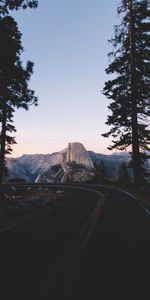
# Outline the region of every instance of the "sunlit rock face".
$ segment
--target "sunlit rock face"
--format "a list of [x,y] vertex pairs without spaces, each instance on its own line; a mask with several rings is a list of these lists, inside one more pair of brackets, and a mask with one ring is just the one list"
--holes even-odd
[[83,145],[83,144],[75,142],[76,143],[69,143],[68,145],[66,157],[66,162],[74,162],[79,165],[84,165],[84,166],[92,169],[94,166],[92,161],[88,153]]
[[69,143],[66,151],[62,155],[62,167],[64,171],[64,173],[61,179],[61,183],[82,182],[87,182],[91,180],[94,175],[93,171],[94,167],[93,163],[88,153],[83,145],[83,144],[75,142],[76,143]]
[[90,157],[88,153],[84,147],[81,143],[69,143],[67,148],[63,151],[61,151],[61,160],[59,155],[59,160],[60,164],[58,166],[54,166],[50,168],[45,170],[46,171],[43,170],[39,173],[36,180],[34,181],[37,183],[45,183],[43,182],[51,183],[55,183],[62,182],[60,183],[75,182],[86,182],[91,180],[94,175],[95,174],[91,171],[94,167],[94,166]]

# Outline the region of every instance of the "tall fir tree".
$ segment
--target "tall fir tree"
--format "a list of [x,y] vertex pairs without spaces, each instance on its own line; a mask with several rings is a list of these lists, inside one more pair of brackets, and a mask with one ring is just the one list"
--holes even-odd
[[11,145],[16,143],[12,133],[16,131],[16,130],[13,124],[13,119],[14,107],[22,107],[28,109],[28,104],[37,104],[37,99],[34,95],[34,92],[28,88],[28,82],[33,71],[33,63],[28,61],[26,68],[23,68],[19,57],[23,49],[21,45],[21,35],[15,22],[13,18],[9,17],[5,17],[12,10],[24,9],[28,8],[36,8],[38,5],[38,0],[0,0],[0,40],[1,44],[0,53],[0,121],[1,125],[0,142],[0,185],[2,181],[3,175],[6,171],[5,160],[5,155],[10,154],[12,150]]
[[26,67],[24,68],[21,63],[20,56],[23,50],[21,43],[21,33],[19,32],[17,24],[12,17],[7,16],[0,19],[0,39],[1,43],[0,52],[0,120],[1,124],[0,143],[0,182],[1,184],[5,169],[5,155],[9,153],[10,154],[12,150],[10,146],[16,142],[12,134],[15,130],[15,128],[12,123],[13,123],[13,116],[15,108],[21,108],[28,109],[29,105],[33,104],[36,105],[37,103],[37,99],[34,94],[33,90],[29,89],[28,82],[33,72],[33,63],[28,60]]
[[103,134],[104,137],[112,136],[114,138],[111,145],[108,149],[118,148],[120,150],[124,150],[131,146],[133,163],[134,179],[136,185],[140,185],[144,178],[143,166],[144,162],[142,152],[148,150],[149,150],[150,140],[149,120],[150,114],[150,97],[149,88],[150,54],[149,45],[150,47],[149,32],[150,28],[149,17],[150,13],[148,7],[148,0],[124,0],[118,8],[118,12],[122,17],[121,25],[115,26],[114,36],[110,41],[114,49],[109,55],[111,61],[106,71],[107,74],[113,75],[113,78],[106,82],[103,91],[107,98],[113,100],[108,107],[112,114],[108,116],[106,124],[112,126],[108,133]]

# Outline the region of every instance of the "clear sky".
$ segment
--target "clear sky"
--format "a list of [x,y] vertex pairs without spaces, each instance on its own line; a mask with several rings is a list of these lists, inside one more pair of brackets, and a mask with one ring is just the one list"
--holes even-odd
[[17,129],[16,140],[18,144],[14,147],[13,156],[18,156],[24,153],[28,154],[33,153],[50,153],[61,150],[67,146],[68,142],[82,142],[88,150],[92,150],[101,153],[108,153],[107,147],[110,142],[108,139],[101,137],[101,133],[107,132],[108,128],[105,124],[108,111],[107,106],[109,102],[101,93],[104,83],[108,78],[105,73],[105,69],[108,64],[107,53],[112,50],[107,40],[113,35],[114,26],[118,21],[117,11],[116,11],[119,0],[39,0],[39,9],[19,11],[12,13],[18,23],[20,31],[22,32],[22,41],[24,48],[24,52],[22,56],[22,61],[31,60],[35,63],[34,74],[30,82],[30,86],[35,92],[39,99],[39,106],[30,108],[28,112],[22,109],[18,110],[15,114],[14,121]]

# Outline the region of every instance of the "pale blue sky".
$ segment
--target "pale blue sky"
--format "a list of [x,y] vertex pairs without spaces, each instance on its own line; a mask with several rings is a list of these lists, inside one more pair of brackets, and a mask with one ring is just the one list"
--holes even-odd
[[14,119],[17,130],[16,139],[18,144],[14,148],[13,156],[17,156],[25,153],[50,153],[61,150],[66,147],[68,142],[82,142],[88,150],[92,150],[103,153],[108,153],[107,147],[110,142],[108,140],[101,137],[101,133],[107,132],[108,128],[105,124],[108,111],[107,109],[108,101],[101,93],[104,83],[107,79],[105,72],[108,62],[107,55],[111,48],[108,42],[114,31],[113,26],[118,22],[118,18],[116,10],[119,0],[39,0],[39,9],[32,10],[18,11],[13,14],[18,23],[20,31],[22,32],[22,40],[25,51],[22,57],[23,60],[31,60],[35,63],[34,74],[30,82],[30,86],[34,89],[39,99],[39,107],[33,107],[27,112],[23,110],[18,110],[15,114]]

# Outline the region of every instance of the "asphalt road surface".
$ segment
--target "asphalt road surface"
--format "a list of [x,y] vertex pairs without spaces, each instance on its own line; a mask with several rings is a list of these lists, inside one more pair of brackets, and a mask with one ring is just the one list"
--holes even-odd
[[72,277],[68,277],[68,281],[66,285],[66,299],[122,299],[150,299],[150,215],[139,205],[138,201],[129,195],[117,190],[110,188],[95,186],[96,189],[100,191],[105,195],[106,199],[103,212],[100,216],[94,232],[85,250],[84,254],[76,266]]
[[1,245],[0,252],[0,273],[1,277],[0,286],[1,300],[9,299],[68,299],[72,300],[77,299],[89,299],[93,300],[98,299],[135,299],[138,297],[143,300],[150,298],[149,286],[150,270],[150,218],[147,212],[131,196],[116,190],[94,185],[91,186],[87,185],[86,188],[101,192],[105,195],[105,200],[100,207],[97,205],[100,200],[99,194],[89,191],[74,189],[69,201],[49,212],[25,224],[18,226],[0,234]]

